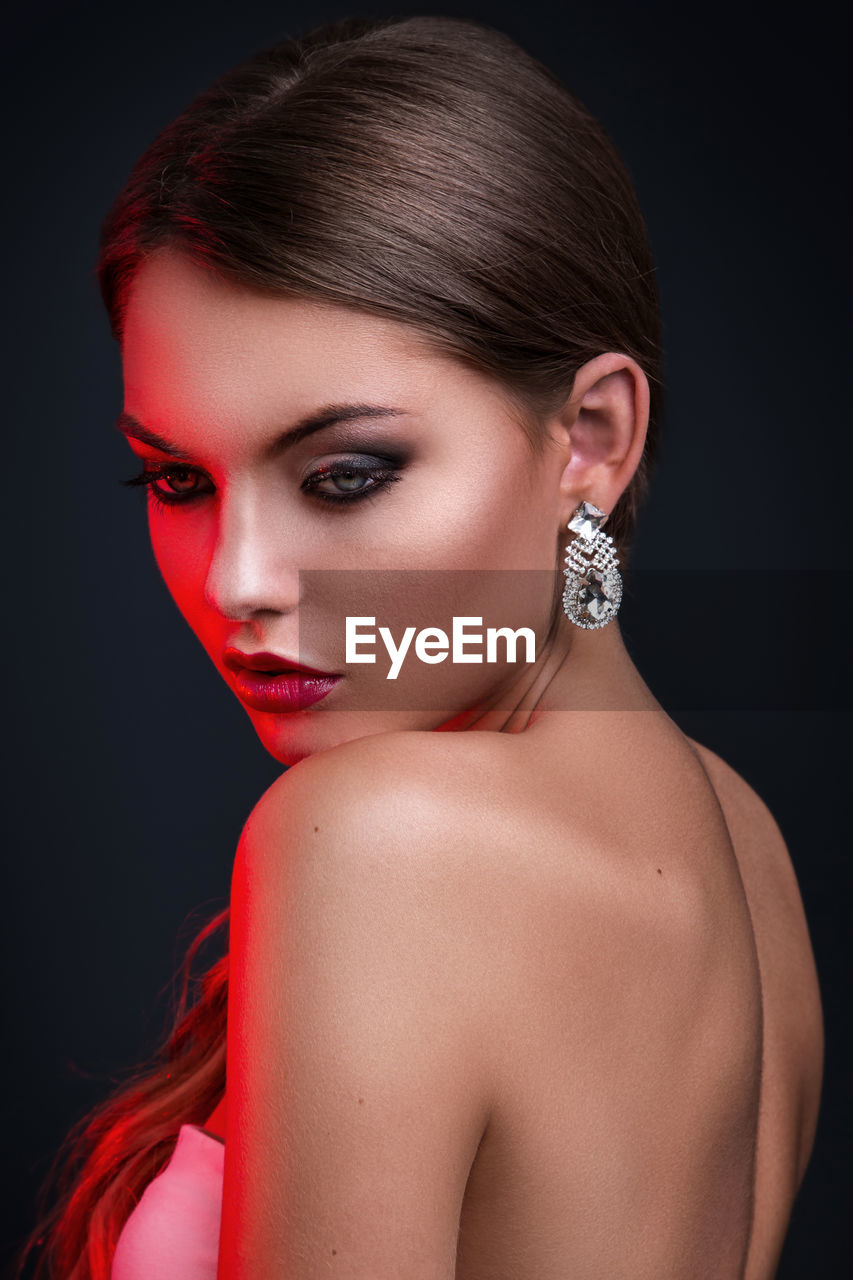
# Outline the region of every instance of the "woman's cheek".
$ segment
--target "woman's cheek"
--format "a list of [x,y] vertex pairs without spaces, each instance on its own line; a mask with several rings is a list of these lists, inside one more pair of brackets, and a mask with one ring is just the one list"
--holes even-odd
[[189,519],[183,513],[154,512],[149,515],[150,538],[155,559],[164,582],[182,614],[194,629],[205,611],[204,590],[215,534],[212,522]]

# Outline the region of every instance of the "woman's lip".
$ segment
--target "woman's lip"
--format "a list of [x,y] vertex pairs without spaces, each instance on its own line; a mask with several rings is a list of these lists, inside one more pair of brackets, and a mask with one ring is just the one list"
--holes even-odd
[[263,651],[252,654],[247,654],[236,648],[229,646],[223,652],[223,662],[228,668],[237,673],[243,670],[252,670],[270,674],[290,673],[328,677],[334,674],[317,669],[289,658],[278,655],[268,651]]
[[300,710],[324,698],[341,680],[342,676],[326,675],[315,676],[292,671],[277,674],[241,668],[236,674],[234,681],[235,690],[242,701],[253,709],[270,712],[286,712]]

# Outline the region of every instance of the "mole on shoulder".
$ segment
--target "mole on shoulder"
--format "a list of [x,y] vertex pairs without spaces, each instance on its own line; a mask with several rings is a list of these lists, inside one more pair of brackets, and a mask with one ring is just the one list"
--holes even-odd
[[660,875],[662,874],[661,868],[658,868],[657,870],[657,874]]

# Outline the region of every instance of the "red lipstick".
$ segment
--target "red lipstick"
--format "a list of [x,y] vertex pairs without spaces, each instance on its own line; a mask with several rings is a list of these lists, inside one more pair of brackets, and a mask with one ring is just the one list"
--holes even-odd
[[323,672],[291,659],[265,651],[251,654],[229,647],[224,651],[223,662],[234,674],[233,688],[242,701],[253,709],[270,712],[284,712],[301,710],[325,697],[339,682],[342,677],[333,673]]

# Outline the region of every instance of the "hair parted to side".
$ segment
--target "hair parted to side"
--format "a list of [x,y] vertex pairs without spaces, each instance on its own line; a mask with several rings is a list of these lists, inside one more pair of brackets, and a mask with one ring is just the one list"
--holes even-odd
[[[505,34],[480,23],[451,17],[347,18],[280,41],[229,70],[185,109],[143,152],[103,224],[97,273],[114,336],[121,343],[129,287],[148,254],[172,245],[209,269],[252,290],[345,306],[410,325],[433,347],[494,379],[535,451],[544,443],[542,423],[566,401],[580,366],[605,351],[633,356],[650,381],[650,419],[644,456],[606,523],[623,563],[657,450],[662,397],[659,310],[654,265],[636,196],[625,166],[602,127],[556,77]],[[145,1186],[171,1155],[181,1122],[203,1123],[225,1090],[227,955],[207,972],[197,1005],[181,1011],[160,1060],[83,1120],[69,1133],[65,1191],[25,1246],[22,1259],[38,1248],[36,1280],[107,1280],[119,1231]],[[227,910],[206,928],[225,923]]]

